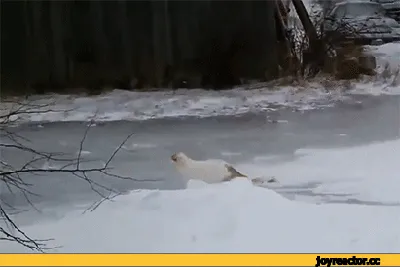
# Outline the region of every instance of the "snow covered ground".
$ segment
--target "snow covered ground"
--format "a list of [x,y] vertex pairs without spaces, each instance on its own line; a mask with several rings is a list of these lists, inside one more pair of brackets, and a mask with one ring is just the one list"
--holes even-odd
[[33,97],[28,100],[24,100],[21,108],[21,103],[2,103],[0,115],[13,110],[20,109],[27,112],[11,118],[11,120],[16,120],[20,123],[31,122],[87,121],[93,119],[97,121],[116,121],[120,120],[137,121],[152,119],[183,117],[212,117],[218,115],[236,115],[274,110],[278,107],[288,107],[298,110],[320,109],[332,106],[336,103],[350,100],[352,94],[372,94],[376,95],[387,94],[400,94],[400,85],[390,86],[380,81],[357,83],[352,84],[350,89],[344,84],[332,82],[328,89],[319,82],[308,83],[301,86],[281,86],[271,89],[261,89],[245,90],[241,88],[226,91],[184,90],[156,92],[133,92],[121,90],[115,90],[109,93],[95,97],[49,95],[45,97]]
[[[301,183],[308,185],[305,189],[311,197],[299,195],[295,196],[297,200],[317,202],[340,202],[369,204],[368,202],[386,205],[400,206],[400,166],[398,162],[400,155],[400,140],[374,143],[365,146],[336,149],[299,149],[294,153],[295,161],[278,164],[268,164],[275,157],[257,158],[252,162],[239,166],[248,173],[255,175],[259,173],[272,173],[281,180],[276,189],[285,192],[285,185],[291,185]],[[399,118],[399,135],[400,133],[400,116]]]
[[[400,155],[400,139],[358,147],[337,149],[300,149],[295,160],[278,164],[269,162],[274,157],[256,158],[236,166],[241,170],[253,175],[264,173],[275,175],[281,183],[269,189],[254,186],[246,180],[240,179],[222,184],[208,185],[197,182],[189,183],[188,189],[167,191],[149,190],[134,191],[126,195],[117,197],[113,202],[105,202],[95,211],[83,214],[79,211],[71,212],[58,221],[51,221],[22,228],[34,238],[55,238],[52,246],[63,246],[54,250],[60,252],[246,252],[310,252],[329,253],[338,252],[367,253],[400,252],[400,169],[398,162]],[[307,198],[300,195],[288,199],[283,192],[290,190],[290,185],[300,185],[305,184],[305,190],[312,190],[317,195]],[[21,247],[8,243],[0,243],[0,252],[18,252],[25,251]],[[314,188],[306,186],[314,183]]]
[[[199,90],[184,90],[156,92],[134,92],[119,90],[115,90],[110,93],[94,97],[84,97],[52,95],[26,101],[27,105],[43,105],[43,108],[39,108],[27,106],[23,109],[45,110],[51,109],[52,111],[43,113],[31,114],[22,114],[18,117],[20,122],[85,121],[94,118],[98,121],[130,120],[132,121],[183,116],[208,117],[219,115],[234,115],[246,113],[264,111],[275,107],[274,105],[288,106],[301,109],[308,109],[329,106],[333,101],[342,99],[340,92],[328,92],[315,85],[310,85],[306,92],[296,87],[281,87],[274,91],[262,89],[251,90],[236,89],[222,92]],[[4,112],[11,109],[13,105],[15,110],[19,105],[4,103],[2,108]]]

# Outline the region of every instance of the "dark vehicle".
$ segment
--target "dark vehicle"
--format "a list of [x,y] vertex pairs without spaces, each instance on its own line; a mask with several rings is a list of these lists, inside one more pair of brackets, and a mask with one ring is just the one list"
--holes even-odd
[[394,19],[399,22],[400,22],[400,0],[373,0],[376,2],[382,5],[384,9],[385,9],[388,16]]
[[400,41],[400,24],[395,20],[387,16],[385,10],[381,4],[370,1],[352,1],[350,2],[343,2],[337,3],[325,18],[325,21],[323,27],[325,35],[329,38],[336,41],[343,41],[350,40],[357,44],[377,44],[391,42]]

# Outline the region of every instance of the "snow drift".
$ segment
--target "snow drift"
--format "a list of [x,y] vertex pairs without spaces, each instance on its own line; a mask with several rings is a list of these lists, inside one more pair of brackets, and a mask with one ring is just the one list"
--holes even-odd
[[[154,191],[144,190],[117,197],[114,202],[105,202],[95,211],[83,214],[79,211],[70,212],[63,219],[24,227],[25,232],[36,238],[54,238],[53,246],[62,246],[53,252],[97,253],[162,252],[263,252],[362,253],[388,253],[400,252],[400,205],[355,205],[293,201],[270,189],[253,186],[247,179],[236,179],[229,182],[219,184],[189,183],[188,189],[171,191]],[[368,200],[399,200],[399,171],[398,162],[400,147],[400,139],[361,147],[330,150],[320,150],[310,149],[298,151],[304,155],[293,162],[271,166],[267,162],[247,163],[240,166],[254,172],[266,171],[279,177],[283,185],[317,181],[321,182],[314,192],[347,192]],[[0,252],[24,252],[23,248],[15,244],[0,241]]]

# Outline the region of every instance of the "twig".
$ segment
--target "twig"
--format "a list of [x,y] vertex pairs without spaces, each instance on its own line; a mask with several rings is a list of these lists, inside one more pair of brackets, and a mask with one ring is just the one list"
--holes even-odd
[[[136,182],[158,182],[161,180],[143,179],[136,179],[132,177],[124,176],[111,172],[110,164],[124,145],[133,135],[133,133],[129,134],[119,145],[101,167],[86,168],[82,167],[82,162],[90,162],[90,160],[82,160],[82,154],[83,148],[94,119],[92,119],[86,129],[80,142],[78,153],[76,157],[69,157],[64,153],[52,153],[40,151],[29,146],[32,142],[18,133],[7,128],[10,116],[14,115],[56,112],[52,109],[46,109],[50,104],[17,103],[17,108],[13,108],[6,114],[0,116],[0,136],[9,141],[9,143],[2,143],[3,138],[0,139],[0,149],[7,149],[27,153],[31,155],[31,160],[24,163],[22,167],[17,167],[1,158],[0,163],[0,183],[5,185],[5,187],[13,195],[17,189],[23,195],[29,205],[39,212],[39,210],[30,199],[30,196],[40,196],[28,189],[33,185],[25,181],[24,175],[63,174],[70,174],[87,182],[92,190],[102,198],[94,203],[87,210],[94,211],[105,201],[111,201],[122,193],[116,191],[97,182],[90,178],[91,173],[103,175],[113,178],[135,181]],[[47,247],[47,243],[53,239],[32,239],[26,233],[22,231],[14,221],[12,216],[17,214],[17,209],[0,198],[0,217],[6,224],[9,229],[0,226],[0,240],[15,242],[29,249],[43,252],[52,248]],[[50,168],[37,167],[37,163],[42,160],[66,163],[61,166]],[[15,235],[10,229],[15,229]],[[3,209],[7,206],[7,210]]]

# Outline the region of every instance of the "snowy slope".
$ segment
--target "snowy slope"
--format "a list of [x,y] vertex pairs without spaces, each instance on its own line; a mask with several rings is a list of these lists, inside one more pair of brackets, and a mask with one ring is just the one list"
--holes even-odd
[[[344,202],[363,202],[380,204],[395,205],[400,208],[400,140],[371,144],[366,146],[324,149],[298,149],[293,156],[296,160],[278,163],[272,158],[257,158],[252,161],[238,165],[237,168],[251,175],[264,173],[278,177],[282,186],[307,185],[308,194],[296,199],[317,202],[337,201]],[[399,114],[399,137],[400,135],[400,112]]]
[[[79,212],[70,213],[62,220],[24,227],[24,231],[37,238],[55,238],[53,245],[63,245],[55,251],[66,252],[276,252],[317,252],[321,253],[346,252],[361,253],[400,252],[400,206],[332,204],[298,201],[302,199],[290,200],[269,189],[252,186],[250,182],[243,179],[238,179],[228,183],[209,185],[190,184],[189,189],[172,191],[140,191],[116,198],[114,202],[105,202],[96,210],[83,215]],[[282,185],[299,183],[318,180],[322,184],[314,190],[321,192],[325,191],[351,193],[366,200],[387,201],[399,200],[400,179],[398,163],[400,147],[399,140],[350,149],[332,150],[301,150],[304,156],[293,162],[274,167],[265,162],[248,163],[247,167],[255,172],[266,171],[281,178]],[[21,247],[8,243],[0,243],[0,252],[24,251]]]
[[[398,207],[376,207],[333,204],[319,205],[293,202],[267,189],[253,187],[250,183],[244,180],[237,180],[226,184],[210,185],[201,188],[178,191],[153,192],[144,191],[121,197],[115,203],[106,203],[97,210],[89,214],[71,216],[59,222],[27,227],[26,231],[37,237],[53,237],[57,240],[55,244],[64,246],[56,251],[71,252],[218,252],[357,252],[400,252],[400,211]],[[21,249],[9,244],[0,243],[0,251],[5,252],[14,252]]]

